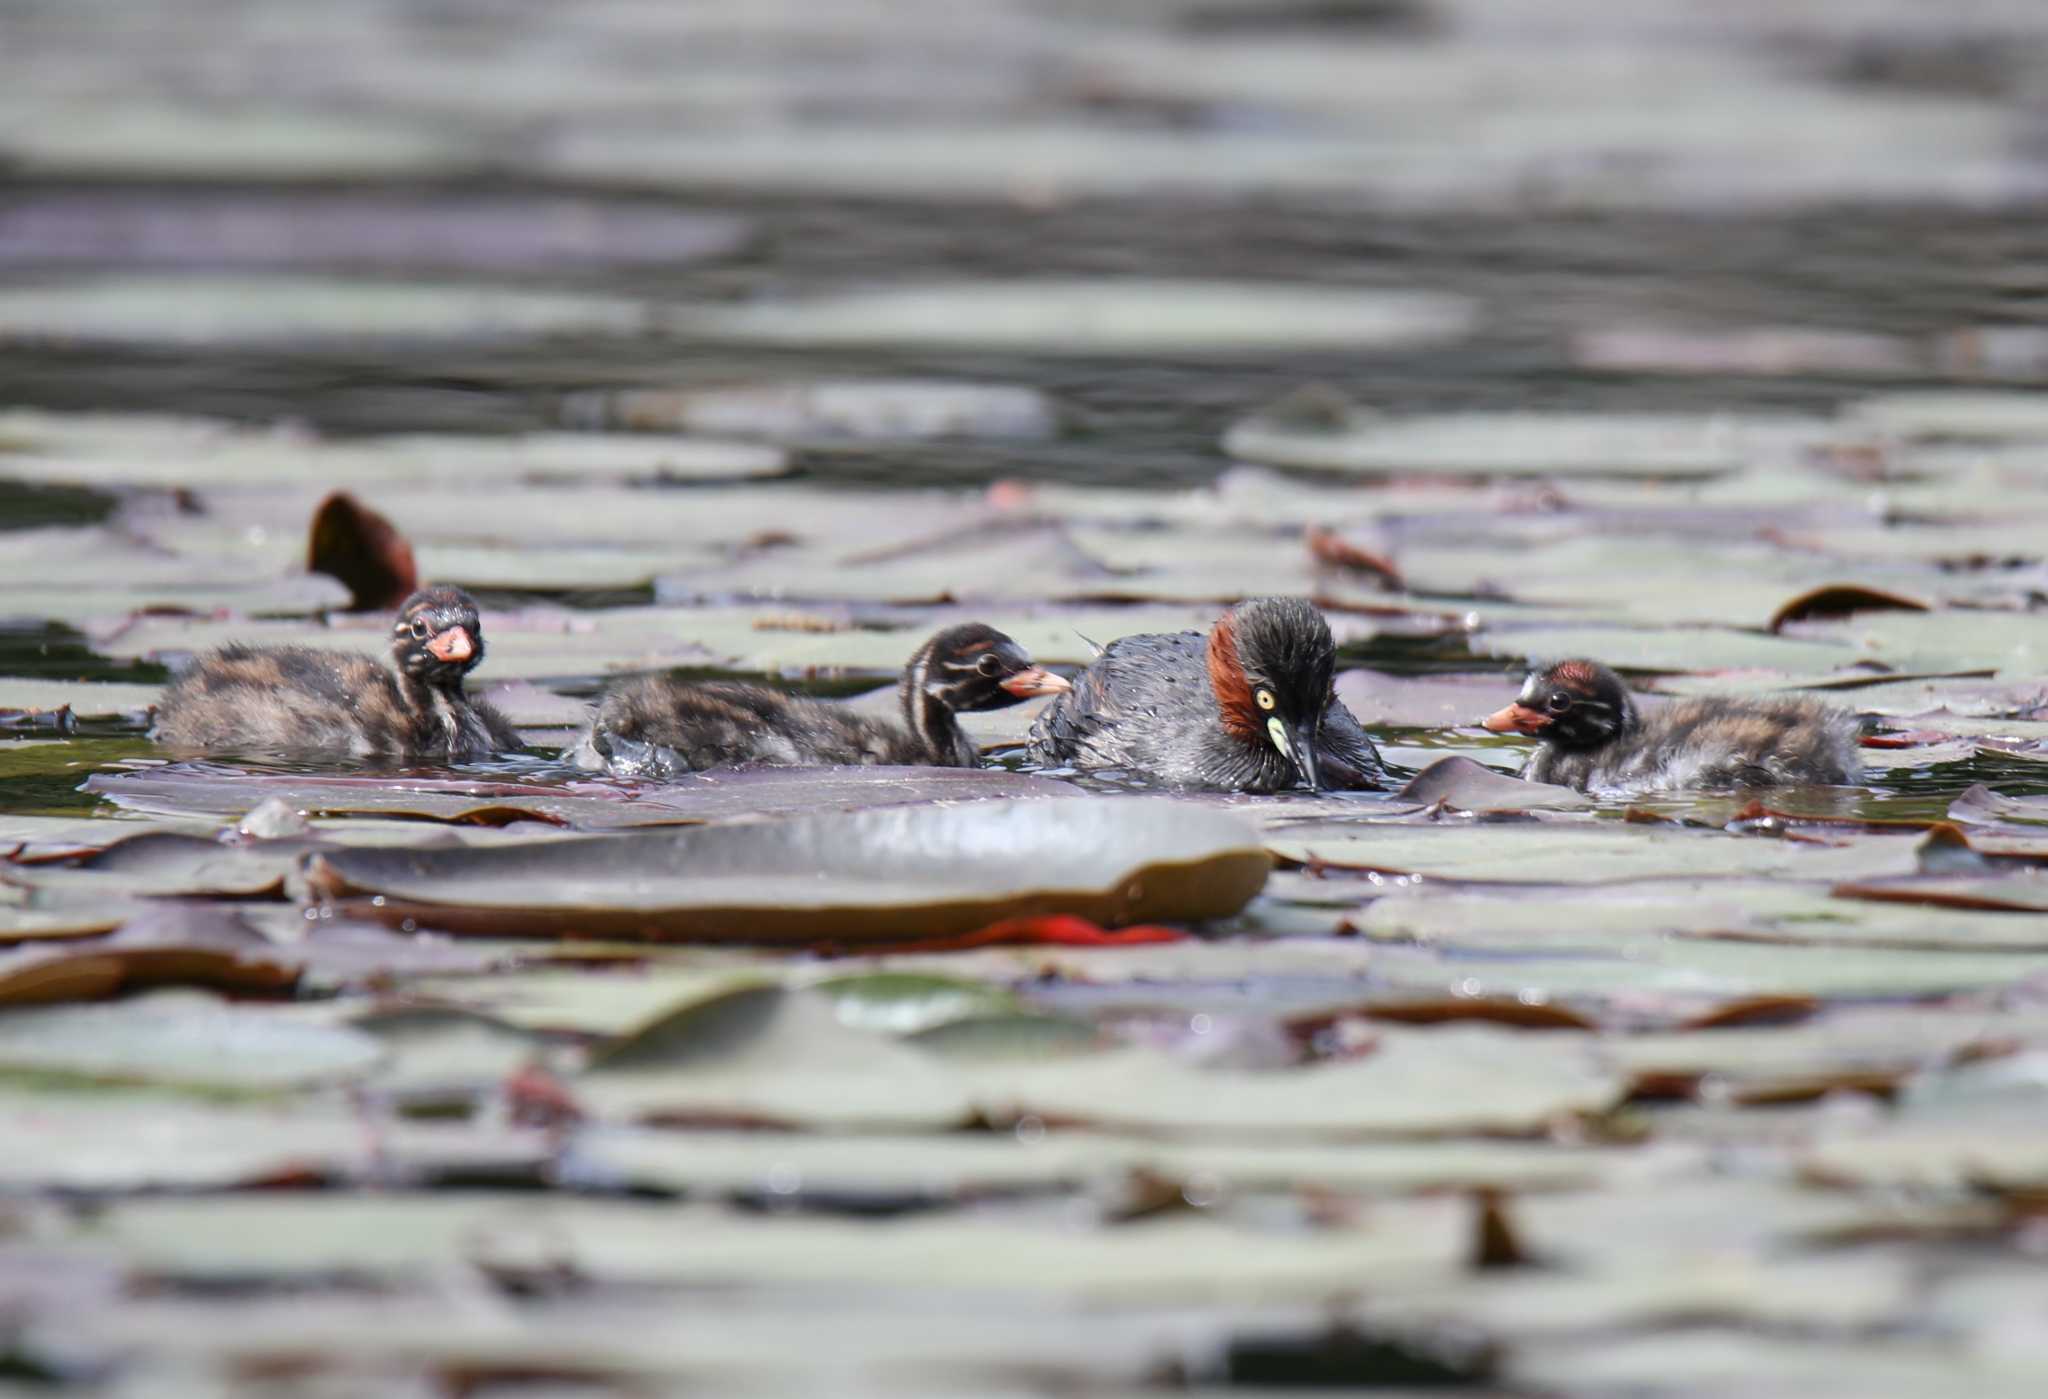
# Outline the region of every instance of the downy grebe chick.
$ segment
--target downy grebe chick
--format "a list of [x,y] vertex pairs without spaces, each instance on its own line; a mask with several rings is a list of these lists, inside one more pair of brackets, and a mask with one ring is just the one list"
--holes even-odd
[[202,658],[171,682],[160,701],[153,739],[168,747],[193,753],[425,758],[454,761],[475,759],[522,746],[511,724],[491,706],[466,696],[463,678],[485,657],[484,641],[476,603],[459,588],[439,585],[414,592],[400,607],[391,636],[396,675],[367,656],[304,647],[254,648],[233,644]]
[[1541,745],[1521,771],[1526,779],[1587,790],[1648,791],[1852,782],[1859,775],[1859,723],[1853,714],[1816,700],[1800,698],[1698,698],[1677,700],[1643,716],[1618,675],[1598,662],[1576,658],[1531,671],[1516,701],[1483,720],[1488,730],[1537,738]]
[[1315,790],[1379,787],[1384,773],[1372,740],[1334,693],[1335,643],[1323,615],[1304,598],[1251,599],[1226,612],[1208,632],[1133,635],[1116,640],[1033,725],[1031,756],[1045,765],[1121,770],[1149,775],[1176,786],[1268,793],[1301,784]]
[[729,766],[910,765],[979,767],[980,749],[961,729],[955,713],[1006,708],[1030,697],[1066,691],[1069,682],[1036,666],[1022,647],[1002,633],[982,624],[963,624],[936,634],[913,655],[900,680],[901,723],[826,702],[740,682],[686,682],[658,676],[638,677],[608,689],[572,759],[580,765],[621,776],[656,777]]

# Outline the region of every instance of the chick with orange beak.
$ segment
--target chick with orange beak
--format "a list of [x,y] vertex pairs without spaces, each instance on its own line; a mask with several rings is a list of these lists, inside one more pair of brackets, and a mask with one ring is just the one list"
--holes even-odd
[[465,678],[484,658],[483,632],[475,601],[458,587],[440,586],[418,590],[402,604],[391,634],[395,675],[366,656],[304,647],[255,648],[231,645],[201,659],[171,682],[159,703],[154,739],[184,753],[261,757],[348,756],[465,761],[521,747],[514,729],[495,709],[466,695]]
[[1525,779],[1594,791],[1633,793],[1679,789],[1696,790],[1852,782],[1860,772],[1858,720],[1851,713],[1815,700],[1794,697],[1742,698],[1713,697],[1678,700],[1644,715],[1619,677],[1606,666],[1585,658],[1531,669],[1515,701],[1484,719],[1485,729],[1538,739],[1540,745],[1521,771]]

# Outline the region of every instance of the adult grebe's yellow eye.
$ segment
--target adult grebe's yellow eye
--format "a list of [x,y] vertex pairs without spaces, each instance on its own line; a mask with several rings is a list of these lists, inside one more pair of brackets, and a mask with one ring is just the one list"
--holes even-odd
[[1277,701],[1275,695],[1268,689],[1261,688],[1256,691],[1255,700],[1261,710],[1270,711],[1276,709]]

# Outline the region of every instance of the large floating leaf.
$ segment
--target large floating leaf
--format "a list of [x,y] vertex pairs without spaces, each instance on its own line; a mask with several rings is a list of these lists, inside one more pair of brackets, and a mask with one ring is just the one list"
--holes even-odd
[[465,932],[761,941],[892,940],[965,932],[997,919],[1031,913],[1072,912],[1102,923],[1218,918],[1238,911],[1264,883],[1268,861],[1249,828],[1227,815],[1159,800],[1129,799],[916,807],[789,819],[782,822],[460,851],[362,850],[319,855],[308,869],[313,884],[331,897],[374,895],[384,900],[379,915]]

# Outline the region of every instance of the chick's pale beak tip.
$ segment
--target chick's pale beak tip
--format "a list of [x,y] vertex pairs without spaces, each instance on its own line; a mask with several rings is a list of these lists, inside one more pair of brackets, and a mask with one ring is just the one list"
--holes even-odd
[[1549,725],[1551,721],[1548,716],[1519,703],[1515,703],[1505,707],[1488,716],[1482,723],[1487,730],[1498,733],[1517,733],[1525,735],[1533,735]]
[[1032,667],[1006,677],[1001,683],[1001,687],[1010,694],[1020,697],[1031,697],[1069,692],[1072,688],[1071,682],[1065,678],[1039,667]]
[[436,634],[426,644],[426,649],[435,659],[445,662],[459,662],[469,659],[475,652],[474,642],[466,628],[457,626]]

